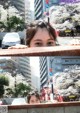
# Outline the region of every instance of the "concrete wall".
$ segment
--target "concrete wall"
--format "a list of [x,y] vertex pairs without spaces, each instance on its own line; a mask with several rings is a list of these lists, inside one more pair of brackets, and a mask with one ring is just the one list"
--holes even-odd
[[22,105],[18,106],[8,106],[8,113],[80,113],[80,102],[73,102],[69,103],[67,102],[65,103],[58,103],[54,104],[56,103],[50,104],[46,104],[32,105],[24,105],[20,106]]

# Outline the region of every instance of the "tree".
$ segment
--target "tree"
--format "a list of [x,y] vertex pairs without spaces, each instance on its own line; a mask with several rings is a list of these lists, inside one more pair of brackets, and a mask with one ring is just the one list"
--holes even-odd
[[8,86],[9,84],[9,79],[4,75],[0,74],[0,97],[3,97],[3,95],[5,91],[4,86]]
[[0,28],[5,28],[5,27],[4,23],[0,21]]
[[15,86],[17,87],[12,88],[14,89],[8,88],[5,90],[7,91],[6,95],[12,95],[12,97],[16,97],[20,96],[23,97],[27,96],[28,93],[32,90],[31,87],[25,84],[21,83],[20,83]]
[[5,29],[5,31],[9,32],[13,30],[14,32],[21,31],[25,28],[24,27],[25,24],[22,18],[21,20],[19,17],[13,16],[9,18],[8,18],[7,22],[3,23],[5,22],[0,22],[0,26]]
[[16,87],[16,92],[17,96],[20,95],[25,96],[32,90],[31,87],[25,84],[21,83],[19,83]]
[[[14,7],[15,8],[11,7],[11,5],[12,7],[11,1],[9,0],[1,0],[0,4],[3,6],[3,10],[4,8],[7,12],[7,17],[5,21],[1,23],[0,24],[1,28],[0,26],[0,31],[4,31],[9,32],[14,31],[15,32],[24,30],[24,27],[25,23],[23,19],[22,20],[18,10]],[[12,14],[14,15],[13,13],[14,11],[15,13],[17,11],[18,12],[17,16],[16,13],[14,14],[16,15],[14,16],[9,16]],[[13,9],[13,12],[12,13],[10,13],[9,12],[9,7],[11,11],[11,8]],[[7,20],[7,21],[6,22],[6,20]],[[3,24],[2,25],[2,23],[3,23]]]

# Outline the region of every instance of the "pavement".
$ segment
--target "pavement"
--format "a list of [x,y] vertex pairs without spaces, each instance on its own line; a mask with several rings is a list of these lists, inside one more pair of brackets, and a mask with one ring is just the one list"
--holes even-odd
[[[60,45],[66,45],[71,43],[71,42],[75,43],[80,43],[80,37],[58,37],[57,39]],[[78,41],[79,39],[79,42]]]

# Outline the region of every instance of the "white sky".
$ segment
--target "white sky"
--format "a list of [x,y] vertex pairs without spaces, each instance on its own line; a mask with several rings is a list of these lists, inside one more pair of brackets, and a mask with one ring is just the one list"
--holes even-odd
[[30,8],[33,12],[34,10],[34,0],[29,0],[30,2]]
[[34,68],[35,76],[39,76],[37,77],[41,76],[39,74],[39,57],[33,57],[35,56],[31,57],[30,58],[30,63],[31,67],[33,67]]

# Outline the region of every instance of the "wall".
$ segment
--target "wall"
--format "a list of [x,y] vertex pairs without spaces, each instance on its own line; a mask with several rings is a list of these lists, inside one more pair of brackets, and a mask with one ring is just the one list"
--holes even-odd
[[38,104],[34,105],[22,105],[18,106],[20,105],[14,106],[8,106],[8,113],[80,113],[80,102],[65,102],[67,103],[62,102],[64,103],[60,103],[46,104],[40,104],[36,105]]

